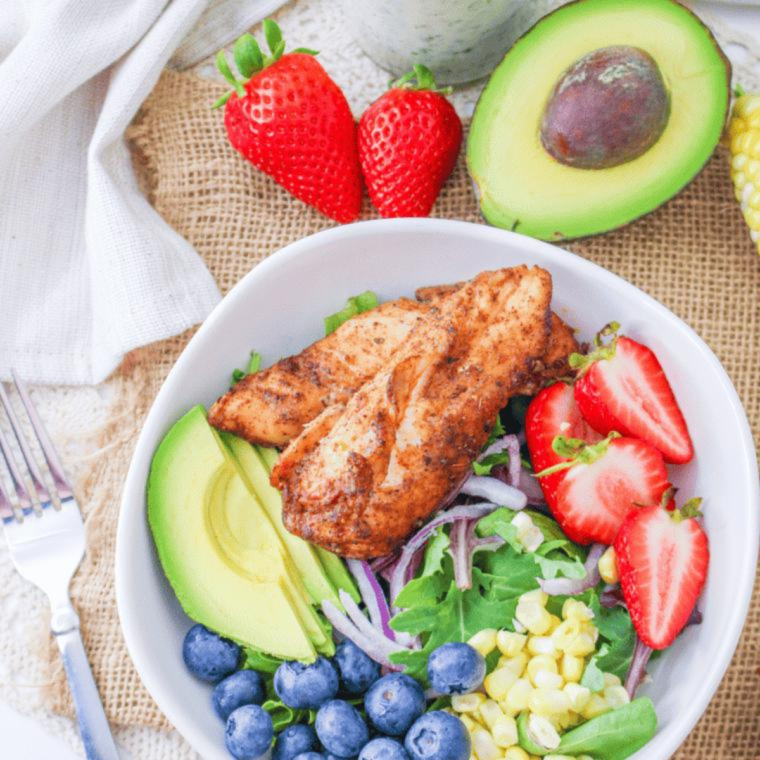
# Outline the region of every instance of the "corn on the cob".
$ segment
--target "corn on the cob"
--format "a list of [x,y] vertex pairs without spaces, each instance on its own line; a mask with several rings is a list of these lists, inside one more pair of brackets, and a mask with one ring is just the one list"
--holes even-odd
[[737,199],[740,203],[745,220],[750,230],[750,235],[760,254],[760,94],[741,94],[735,102],[728,131],[731,156],[731,173]]

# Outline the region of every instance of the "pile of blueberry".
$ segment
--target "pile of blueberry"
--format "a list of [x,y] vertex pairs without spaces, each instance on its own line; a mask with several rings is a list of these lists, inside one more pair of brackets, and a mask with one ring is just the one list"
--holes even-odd
[[[274,690],[281,701],[292,709],[317,711],[314,726],[303,724],[289,725],[275,738],[271,717],[261,706],[267,697],[264,680],[255,670],[238,670],[242,652],[238,646],[197,624],[188,633],[184,641],[183,656],[188,669],[197,677],[216,684],[212,697],[213,708],[226,725],[225,744],[235,760],[253,760],[265,754],[273,745],[273,760],[411,760],[468,760],[471,753],[469,732],[457,717],[439,710],[427,712],[427,700],[421,685],[414,679],[399,672],[381,676],[380,666],[349,640],[341,642],[332,661],[320,656],[314,663],[284,662],[274,674]],[[485,662],[477,652],[466,644],[447,644],[433,652],[428,662],[428,676],[435,691],[440,694],[466,693],[480,685],[485,674]]]

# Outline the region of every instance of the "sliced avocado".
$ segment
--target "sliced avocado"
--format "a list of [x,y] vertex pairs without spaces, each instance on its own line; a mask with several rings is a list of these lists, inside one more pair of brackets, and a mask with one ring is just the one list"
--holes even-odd
[[239,477],[217,434],[207,423],[204,409],[200,406],[192,409],[175,424],[160,444],[153,459],[147,487],[148,519],[162,567],[183,609],[192,619],[237,642],[286,659],[314,660],[316,653],[292,596],[290,579],[282,573],[281,543],[272,544],[254,535],[252,539],[259,547],[259,552],[245,552],[238,541],[230,541],[230,533],[248,535],[252,531],[241,531],[240,525],[248,525],[252,500],[240,497],[248,491],[233,484]]
[[555,751],[560,745],[560,736],[554,727],[548,719],[524,711],[517,717],[518,742],[519,746],[531,755],[544,756]]
[[327,598],[336,605],[340,605],[336,589],[312,546],[286,530],[282,521],[282,499],[280,493],[269,482],[270,467],[265,462],[264,457],[270,458],[265,449],[261,449],[263,456],[259,456],[257,448],[231,434],[221,433],[222,438],[228,449],[239,464],[244,476],[264,507],[288,552],[308,592],[315,604],[319,604]]
[[492,224],[549,241],[594,235],[626,224],[668,201],[699,173],[717,146],[725,124],[730,98],[730,64],[707,27],[690,10],[671,0],[575,0],[543,18],[511,48],[486,85],[474,113],[467,148],[467,160],[485,219]]
[[357,603],[361,602],[361,597],[354,581],[344,562],[339,556],[320,547],[315,547],[317,555],[326,573],[335,587],[342,590],[346,591]]

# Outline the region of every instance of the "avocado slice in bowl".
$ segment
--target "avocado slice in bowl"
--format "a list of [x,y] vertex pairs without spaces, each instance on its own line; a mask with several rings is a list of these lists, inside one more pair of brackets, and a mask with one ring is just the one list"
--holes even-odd
[[721,138],[730,102],[730,64],[707,27],[690,11],[671,0],[576,0],[542,19],[515,44],[494,72],[475,109],[467,147],[467,159],[485,220],[494,225],[546,240],[570,239],[596,234],[624,225],[664,204],[694,178],[707,162]]

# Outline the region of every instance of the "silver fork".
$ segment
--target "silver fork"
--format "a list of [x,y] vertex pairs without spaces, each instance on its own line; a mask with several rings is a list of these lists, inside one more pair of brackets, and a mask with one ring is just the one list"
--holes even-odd
[[54,500],[43,479],[42,473],[4,388],[0,382],[0,399],[16,439],[32,485],[31,493],[7,438],[0,428],[0,453],[7,466],[16,496],[15,506],[0,478],[0,515],[13,562],[20,575],[37,586],[48,596],[52,610],[51,627],[60,651],[74,702],[85,753],[88,760],[118,760],[117,751],[88,661],[79,630],[79,618],[70,601],[69,584],[84,555],[85,549],[85,531],[80,511],[57,454],[25,387],[16,374],[12,372],[16,387],[48,467],[58,504]]

